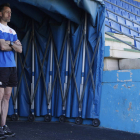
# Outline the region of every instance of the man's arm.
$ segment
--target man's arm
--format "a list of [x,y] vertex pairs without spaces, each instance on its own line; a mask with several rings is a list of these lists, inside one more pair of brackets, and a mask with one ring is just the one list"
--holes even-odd
[[3,51],[12,51],[12,49],[9,45],[8,42],[10,41],[5,41],[4,39],[0,39],[0,50]]
[[22,45],[18,39],[17,41],[16,41],[12,44],[14,45],[10,47],[13,48],[16,52],[21,53],[22,53]]

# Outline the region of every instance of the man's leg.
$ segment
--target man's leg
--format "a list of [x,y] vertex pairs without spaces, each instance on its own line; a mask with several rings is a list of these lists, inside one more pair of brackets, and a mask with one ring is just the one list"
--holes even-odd
[[1,105],[4,93],[4,88],[1,88],[0,86],[0,121],[1,119]]
[[[4,94],[4,88],[2,87],[0,87],[0,118],[1,118],[1,111],[2,105],[2,101]],[[2,127],[0,127],[0,139],[3,138],[5,138],[5,134]],[[0,120],[1,120],[1,119],[0,119]]]
[[0,86],[0,116],[1,114],[1,105],[4,93],[4,88],[1,88]]
[[4,89],[4,93],[1,103],[1,124],[2,128],[6,123],[6,120],[9,106],[9,100],[11,95],[12,89],[12,87],[7,87]]

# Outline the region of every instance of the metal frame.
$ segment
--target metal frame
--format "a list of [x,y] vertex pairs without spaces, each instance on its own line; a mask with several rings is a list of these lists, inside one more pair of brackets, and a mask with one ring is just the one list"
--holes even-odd
[[104,1],[113,5],[120,8],[121,9],[122,9],[136,16],[140,17],[140,16],[136,14],[131,12],[131,11],[125,9],[117,5],[106,0],[104,0]]
[[[41,62],[40,58],[39,53],[35,39],[34,30],[34,22],[33,20],[32,27],[31,36],[29,42],[26,52],[24,60],[22,64],[21,56],[19,54],[20,61],[22,68],[22,70],[18,86],[14,99],[15,102],[16,100],[15,98],[16,97],[17,98],[21,81],[22,75],[24,75],[25,80],[30,100],[31,106],[31,113],[29,117],[30,121],[34,121],[34,100],[36,93],[39,81],[42,75],[45,92],[47,99],[48,106],[47,107],[50,117],[51,115],[51,100],[53,92],[54,87],[57,79],[58,77],[61,93],[62,101],[63,105],[62,110],[64,116],[65,116],[66,106],[66,100],[69,89],[71,78],[73,77],[76,90],[77,98],[78,96],[79,110],[79,117],[81,117],[82,107],[82,103],[84,96],[85,88],[86,88],[89,77],[91,74],[92,85],[94,92],[94,96],[95,94],[95,87],[93,75],[92,70],[93,63],[94,61],[95,55],[98,50],[100,39],[100,35],[98,38],[96,46],[93,55],[91,63],[90,61],[89,52],[87,46],[86,36],[87,20],[87,12],[85,15],[85,25],[83,31],[76,54],[73,61],[71,46],[70,48],[70,20],[68,23],[68,28],[65,35],[59,60],[58,59],[56,52],[56,47],[51,33],[49,37],[45,51],[43,58],[43,62]],[[75,70],[75,66],[77,59],[77,58],[82,42],[83,38],[84,39],[82,65],[82,73],[80,89],[80,94],[78,91],[75,74],[74,72]],[[32,42],[32,75],[31,92],[31,94],[29,90],[28,85],[24,71],[24,69],[27,57],[31,42]],[[48,49],[50,43],[51,43],[50,68],[50,79],[48,87],[48,93],[47,91],[45,79],[43,71],[43,67]],[[60,66],[64,52],[66,42],[67,40],[67,46],[66,65],[64,89],[63,91],[62,87],[60,72]],[[34,63],[34,58],[35,52],[36,50],[38,61],[40,66],[40,70],[39,77],[38,77],[36,85],[35,86],[34,79],[34,72],[35,68]],[[85,81],[84,73],[85,71],[85,56],[87,52],[89,68],[88,76]],[[52,75],[53,67],[52,69],[53,58],[53,54],[55,59],[57,68],[53,82],[52,81]],[[71,65],[71,69],[72,69],[70,76],[68,76],[68,71],[69,63],[68,65],[69,59],[70,56]]]
[[126,3],[130,5],[139,9],[140,9],[140,8],[135,5],[132,4],[126,1],[122,0],[121,1]]
[[140,24],[132,20],[131,20],[128,18],[123,17],[123,16],[116,13],[108,9],[105,9],[108,11],[114,14],[123,18],[136,24],[140,26]]
[[137,31],[123,24],[112,19],[108,17],[105,17],[109,19],[109,20],[113,20],[112,21],[117,23],[131,30],[133,30],[133,31],[138,33],[139,35],[140,33],[140,32]]

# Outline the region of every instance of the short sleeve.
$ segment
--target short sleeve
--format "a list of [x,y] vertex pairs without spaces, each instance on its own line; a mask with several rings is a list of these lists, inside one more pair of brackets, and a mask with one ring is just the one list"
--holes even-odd
[[15,31],[16,30],[11,29],[13,30],[13,41],[17,41],[18,39],[17,35]]
[[4,39],[3,33],[0,29],[0,39]]
[[14,42],[18,40],[17,35],[18,34],[15,34],[13,40]]

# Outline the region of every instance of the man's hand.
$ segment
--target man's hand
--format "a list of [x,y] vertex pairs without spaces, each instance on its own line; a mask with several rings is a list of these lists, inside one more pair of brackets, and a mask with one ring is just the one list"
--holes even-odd
[[10,41],[6,41],[5,40],[6,44],[10,45]]
[[20,41],[18,40],[14,42],[16,45],[22,45]]
[[17,52],[20,53],[22,53],[22,45],[20,41],[18,40],[14,42],[13,45],[14,46],[10,46]]
[[10,42],[11,41],[5,41],[4,39],[0,39],[0,50],[3,51],[12,51],[12,48],[9,46]]

